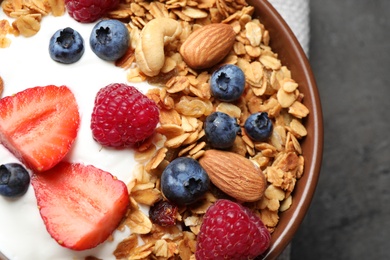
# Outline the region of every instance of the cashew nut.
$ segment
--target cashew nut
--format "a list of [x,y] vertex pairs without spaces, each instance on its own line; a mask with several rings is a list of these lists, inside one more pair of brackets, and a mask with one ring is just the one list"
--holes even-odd
[[137,64],[139,68],[142,72],[148,76],[155,76],[159,73],[163,66],[165,61],[164,45],[171,41],[172,41],[178,37],[181,33],[182,29],[180,23],[170,18],[155,18],[147,23],[141,31],[140,38],[137,44],[135,51],[135,56]]

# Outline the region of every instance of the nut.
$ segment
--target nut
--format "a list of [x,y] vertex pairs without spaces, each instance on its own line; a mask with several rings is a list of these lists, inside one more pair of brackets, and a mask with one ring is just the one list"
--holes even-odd
[[182,30],[179,22],[173,19],[169,18],[156,18],[147,23],[141,32],[141,35],[136,47],[135,51],[135,55],[136,61],[141,71],[145,74],[151,77],[157,75],[163,67],[165,62],[165,57],[164,46],[168,43],[176,39],[180,35]]
[[263,195],[267,184],[264,175],[260,169],[248,159],[238,154],[230,152],[215,150],[207,150],[199,161],[200,163],[207,173],[212,183],[224,192],[229,195],[240,201],[247,202],[251,202],[259,200]]
[[188,66],[194,69],[203,69],[212,67],[222,60],[231,50],[234,44],[236,35],[231,25],[218,23],[204,26],[190,34],[190,35],[182,45],[180,49],[180,53]]

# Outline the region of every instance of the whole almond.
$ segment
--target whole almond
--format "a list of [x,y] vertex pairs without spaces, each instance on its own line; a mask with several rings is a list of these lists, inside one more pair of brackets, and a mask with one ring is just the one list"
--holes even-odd
[[235,153],[217,150],[207,150],[199,161],[200,163],[207,173],[212,183],[224,192],[237,200],[244,202],[251,202],[259,200],[263,195],[266,188],[266,182],[265,177],[260,168],[259,168],[248,159],[240,155]]
[[203,69],[212,67],[221,61],[231,50],[234,44],[236,35],[231,25],[219,23],[206,25],[196,30],[185,40],[180,49],[180,53],[188,66],[194,69]]

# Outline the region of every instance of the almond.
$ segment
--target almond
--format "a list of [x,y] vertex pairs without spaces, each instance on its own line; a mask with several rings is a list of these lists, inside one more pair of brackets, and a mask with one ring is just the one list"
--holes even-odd
[[237,200],[244,202],[251,202],[259,200],[263,195],[266,188],[266,181],[261,169],[259,168],[248,159],[240,155],[235,153],[217,150],[207,150],[199,161],[200,163],[207,173],[212,183],[224,192]]
[[221,61],[231,50],[234,44],[236,35],[231,25],[219,23],[206,25],[196,30],[185,40],[180,49],[180,53],[187,65],[193,69],[203,69],[212,67]]

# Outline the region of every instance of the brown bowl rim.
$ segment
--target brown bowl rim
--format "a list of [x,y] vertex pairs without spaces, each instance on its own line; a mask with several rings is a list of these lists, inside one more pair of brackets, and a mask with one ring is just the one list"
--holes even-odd
[[308,59],[299,42],[291,29],[275,8],[266,0],[248,0],[249,4],[255,7],[255,12],[254,16],[259,18],[260,21],[270,33],[270,46],[282,62],[292,72],[292,77],[299,85],[299,89],[304,95],[303,103],[308,107],[310,113],[304,121],[308,134],[301,143],[305,160],[305,167],[303,176],[297,182],[293,195],[293,204],[288,210],[280,214],[280,220],[275,230],[272,235],[270,248],[265,253],[261,259],[274,259],[281,254],[289,244],[293,238],[304,218],[308,210],[315,192],[319,177],[322,160],[323,146],[323,118],[320,98],[315,79]]

